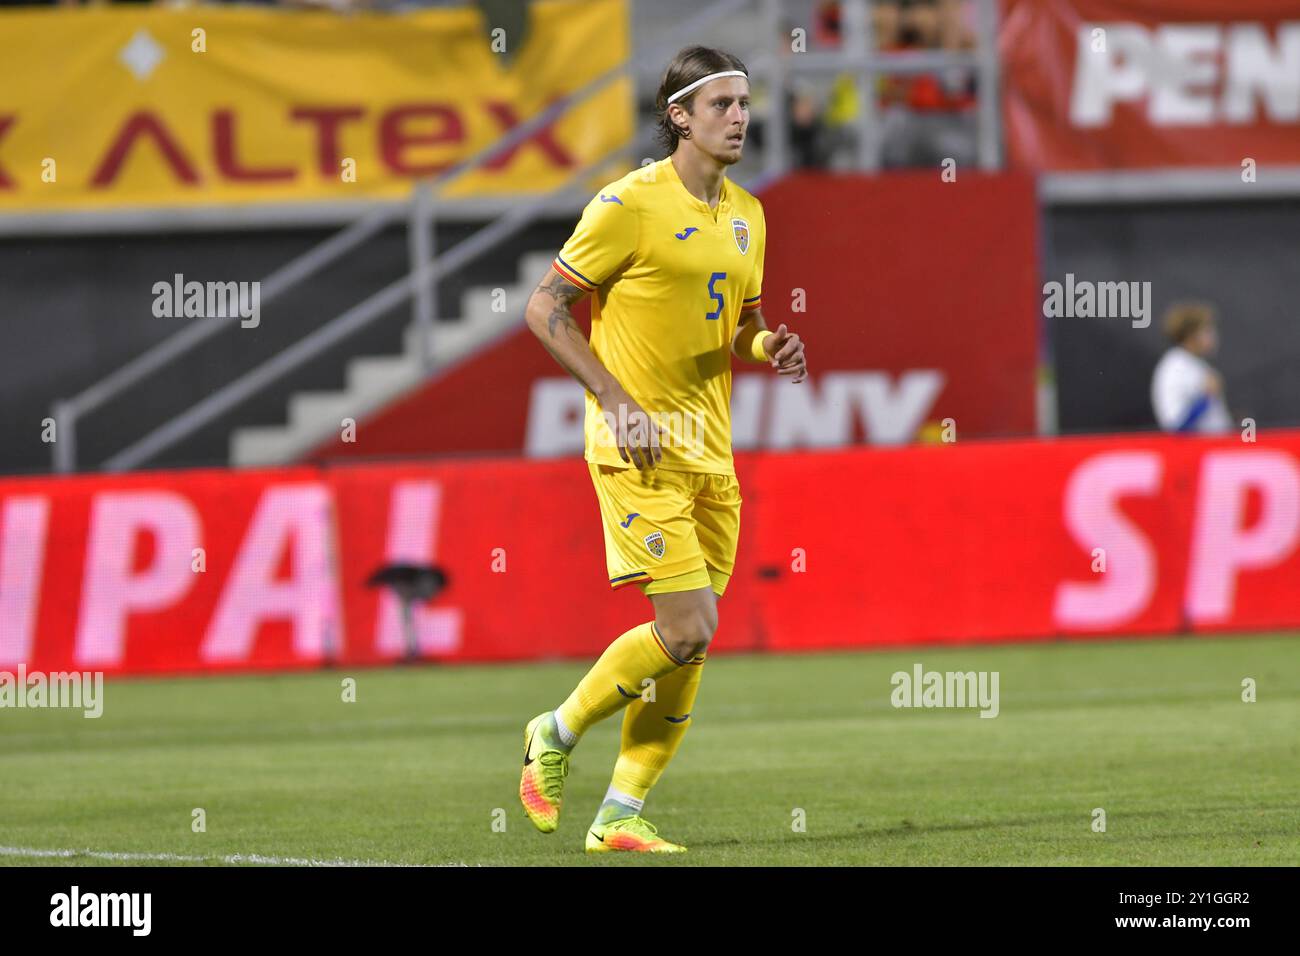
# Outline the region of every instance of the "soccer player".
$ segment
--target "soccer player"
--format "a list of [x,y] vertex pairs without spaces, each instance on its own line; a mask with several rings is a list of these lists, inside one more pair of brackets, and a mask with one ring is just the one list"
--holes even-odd
[[[726,169],[741,158],[749,120],[749,84],[744,64],[726,52],[697,46],[681,50],[665,70],[657,100],[660,139],[669,155],[603,187],[593,199],[526,307],[526,322],[554,357],[586,388],[585,455],[603,522],[609,584],[615,588],[634,583],[649,597],[655,617],[614,639],[562,705],[527,722],[520,797],[527,815],[542,833],[557,829],[571,751],[588,728],[624,709],[621,746],[610,787],[586,836],[586,851],[682,852],[685,848],[661,838],[641,814],[644,801],[679,747],[690,722],[705,659],[717,622],[717,605],[734,567],[741,501],[731,453],[730,355],[769,364],[796,383],[807,377],[803,343],[784,326],[768,331],[760,309],[766,224],[759,200],[726,179]],[[574,302],[591,295],[591,339],[585,337],[570,312]]]

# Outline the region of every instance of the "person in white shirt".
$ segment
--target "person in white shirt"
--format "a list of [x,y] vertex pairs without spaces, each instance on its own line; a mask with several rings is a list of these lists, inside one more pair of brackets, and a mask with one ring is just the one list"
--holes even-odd
[[1218,338],[1214,313],[1210,306],[1200,303],[1176,303],[1168,309],[1164,318],[1164,329],[1173,346],[1166,351],[1155,368],[1151,386],[1151,396],[1156,419],[1161,429],[1172,432],[1220,434],[1233,430],[1233,423],[1225,402],[1222,378],[1207,360],[1217,350]]

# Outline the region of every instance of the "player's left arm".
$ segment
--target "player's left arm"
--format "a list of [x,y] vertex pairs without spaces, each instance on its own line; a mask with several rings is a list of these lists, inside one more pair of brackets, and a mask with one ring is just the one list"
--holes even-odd
[[752,251],[754,264],[745,284],[740,314],[732,345],[733,352],[742,359],[757,362],[767,362],[777,369],[778,374],[793,376],[793,382],[801,382],[808,376],[803,342],[797,334],[790,332],[783,323],[775,331],[769,330],[762,312],[762,287],[765,264],[766,230],[765,216],[760,204],[751,215],[754,244]]
[[740,358],[756,362],[767,361],[781,375],[794,375],[793,382],[802,382],[807,376],[807,366],[804,344],[799,335],[789,331],[783,322],[775,331],[768,329],[760,307],[742,312],[732,344],[732,351]]

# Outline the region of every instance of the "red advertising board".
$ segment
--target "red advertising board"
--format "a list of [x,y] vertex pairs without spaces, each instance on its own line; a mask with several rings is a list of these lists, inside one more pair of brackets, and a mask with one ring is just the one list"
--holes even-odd
[[[379,663],[401,656],[402,618],[394,597],[364,585],[376,568],[397,561],[436,564],[450,575],[446,592],[416,611],[414,622],[424,656],[445,661],[507,660],[595,654],[620,632],[650,617],[649,605],[635,589],[608,590],[594,494],[581,461],[486,461],[248,472],[204,472],[0,481],[0,669],[161,673]],[[737,456],[743,504],[740,552],[712,653],[1037,639],[1044,637],[1300,628],[1300,431],[1262,436],[1258,442],[1164,436],[1012,442],[961,442],[940,446]]]
[[1300,5],[1288,0],[1003,0],[999,43],[1003,81],[1005,129],[1011,162],[1018,167],[1051,171],[1229,166],[1239,169],[1248,158],[1258,167],[1300,164],[1300,81]]
[[[881,177],[798,173],[762,192],[768,232],[762,308],[770,329],[784,322],[806,341],[811,377],[797,386],[754,364],[733,360],[733,446],[739,450],[827,448],[907,442],[951,417],[966,438],[1035,434],[1035,390],[1040,304],[1035,190],[1032,179],[1021,174],[991,175],[961,170],[955,182],[943,182],[937,171]],[[583,391],[521,323],[517,331],[358,425],[354,441],[334,440],[309,457],[318,460],[469,451],[551,457],[582,453]],[[584,303],[578,320],[588,322]]]

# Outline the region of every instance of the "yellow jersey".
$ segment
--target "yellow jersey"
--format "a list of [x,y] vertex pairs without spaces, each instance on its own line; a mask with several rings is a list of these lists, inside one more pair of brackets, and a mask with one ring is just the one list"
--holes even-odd
[[[760,307],[765,246],[765,219],[757,198],[725,178],[716,209],[687,191],[668,157],[631,172],[601,189],[586,207],[576,229],[553,262],[555,270],[580,289],[591,293],[591,348],[598,359],[659,426],[663,470],[734,475],[731,441],[731,346],[742,312]],[[593,393],[586,393],[585,460],[595,463],[625,467],[610,426]]]

